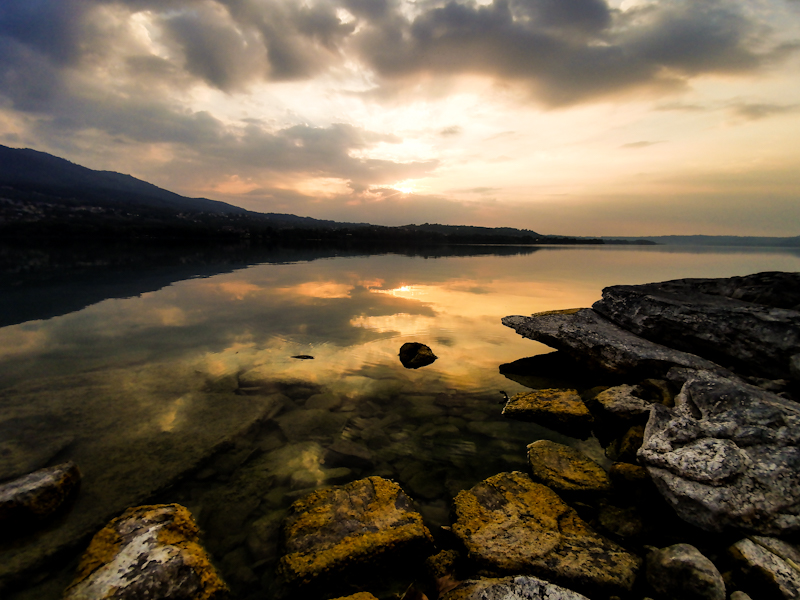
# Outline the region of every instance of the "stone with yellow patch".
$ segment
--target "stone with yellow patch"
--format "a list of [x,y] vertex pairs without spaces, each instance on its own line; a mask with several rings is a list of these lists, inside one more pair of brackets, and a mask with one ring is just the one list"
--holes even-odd
[[411,507],[411,501],[397,483],[379,477],[373,476],[344,485],[316,491],[292,504],[283,526],[284,552],[277,569],[279,581],[289,589],[295,591],[316,586],[330,586],[361,578],[365,581],[379,574],[382,578],[393,568],[408,560],[424,560],[432,544],[431,535],[423,523],[421,515]]
[[593,417],[576,390],[572,389],[542,389],[527,393],[520,393],[510,398],[501,413],[508,418],[525,421],[531,421],[574,437],[583,438],[588,436],[594,421]]
[[534,480],[538,481],[558,492],[573,494],[581,494],[602,493],[610,491],[611,482],[607,473],[602,467],[577,450],[565,445],[547,440],[538,440],[528,446],[528,456]]
[[200,544],[198,528],[190,512],[183,506],[176,504],[131,507],[95,535],[80,561],[75,578],[64,594],[64,600],[107,600],[135,598],[182,600],[221,600],[227,596],[228,590],[211,563],[208,555]]
[[621,547],[593,531],[556,493],[519,472],[497,474],[458,494],[454,501],[454,523],[451,529],[467,549],[469,559],[486,575],[524,574],[534,575],[591,595],[599,590],[604,593],[616,593],[631,590],[641,561]]

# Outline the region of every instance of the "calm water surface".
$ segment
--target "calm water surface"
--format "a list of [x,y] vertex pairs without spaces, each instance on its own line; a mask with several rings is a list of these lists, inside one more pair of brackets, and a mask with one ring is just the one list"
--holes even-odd
[[[177,281],[133,297],[106,299],[63,316],[0,327],[0,479],[70,459],[77,461],[85,478],[73,509],[39,536],[0,543],[0,584],[10,598],[58,598],[89,535],[128,506],[146,502],[181,502],[190,508],[204,531],[204,541],[239,598],[262,598],[268,594],[276,552],[277,527],[288,504],[312,489],[377,474],[396,479],[416,501],[432,530],[448,523],[449,500],[459,491],[499,471],[525,468],[525,445],[542,437],[575,445],[602,462],[602,450],[594,439],[580,441],[532,424],[507,421],[500,414],[500,389],[511,395],[527,388],[499,374],[499,365],[551,350],[500,325],[501,316],[592,305],[605,286],[690,277],[723,277],[769,270],[800,271],[798,254],[767,250],[569,247],[520,250],[521,254],[426,258],[393,254],[298,260],[285,254],[278,260],[215,275]],[[404,370],[396,355],[406,341],[426,342],[439,360],[420,370]],[[57,288],[68,305],[82,284]],[[41,567],[42,559],[62,552],[51,568]]]

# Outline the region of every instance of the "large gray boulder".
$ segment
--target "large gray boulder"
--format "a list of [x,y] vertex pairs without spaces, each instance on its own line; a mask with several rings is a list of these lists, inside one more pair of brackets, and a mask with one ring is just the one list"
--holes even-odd
[[685,382],[673,410],[657,404],[653,406],[638,456],[640,462],[645,465],[661,493],[682,519],[710,531],[738,530],[769,535],[791,534],[800,530],[800,405],[751,385],[707,373]]
[[631,590],[641,560],[593,530],[554,492],[546,486],[534,482],[521,472],[508,472],[492,476],[468,490],[461,491],[454,500],[452,531],[461,541],[471,561],[484,572],[492,575],[531,574],[579,591],[613,593]]
[[494,578],[464,581],[452,590],[441,596],[441,600],[588,600],[585,596],[573,591],[530,576],[513,576],[502,578]]
[[574,358],[598,369],[619,375],[650,377],[662,377],[674,366],[697,370],[701,369],[722,371],[721,367],[701,357],[664,346],[647,340],[623,329],[589,308],[540,313],[529,316],[507,316],[502,319],[503,324],[514,329],[521,336],[538,341],[565,352]]
[[75,579],[65,592],[63,600],[132,600],[141,598],[179,600],[221,600],[227,597],[228,590],[211,563],[208,555],[199,542],[199,530],[188,510],[180,504],[142,506],[129,509],[96,534],[81,559]]
[[[654,342],[702,356],[723,365],[733,365],[742,372],[773,378],[790,378],[790,358],[800,351],[800,312],[795,308],[780,308],[754,302],[775,300],[763,288],[760,294],[737,294],[738,288],[727,279],[715,280],[684,279],[636,286],[614,286],[603,289],[603,299],[593,305],[594,310],[628,331]],[[796,292],[800,285],[800,273],[784,273],[780,279],[792,279]],[[789,293],[781,305],[800,305],[800,292],[792,300]]]

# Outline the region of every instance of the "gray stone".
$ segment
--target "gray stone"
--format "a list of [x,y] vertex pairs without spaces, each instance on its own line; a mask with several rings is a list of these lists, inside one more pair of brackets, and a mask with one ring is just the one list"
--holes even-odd
[[[593,305],[593,309],[625,329],[654,342],[703,356],[720,364],[735,364],[738,370],[751,374],[775,378],[790,377],[790,357],[800,351],[800,311],[783,308],[776,308],[722,295],[703,293],[694,280],[688,279],[634,286],[613,286],[603,290],[603,299]],[[795,276],[796,285],[800,285],[800,274],[785,274]],[[800,294],[797,295],[795,304],[800,304]]]
[[82,476],[75,462],[67,462],[53,467],[41,469],[0,485],[0,528],[7,531],[18,530],[35,525],[53,515],[72,498],[77,491]]
[[217,574],[199,540],[197,527],[189,511],[179,504],[145,506],[129,509],[96,534],[81,559],[75,578],[64,594],[64,600],[123,600],[143,598],[168,598],[172,600],[220,600],[227,595],[227,587]]
[[440,600],[588,600],[585,596],[570,590],[530,576],[513,576],[503,578],[472,580],[465,581],[442,596]]
[[591,309],[573,309],[535,314],[530,317],[518,316],[503,317],[502,323],[524,337],[535,340],[562,351],[598,369],[621,375],[652,377],[663,377],[672,367],[679,366],[692,369],[723,370],[719,366],[698,356],[670,348],[644,339],[621,328]]
[[734,591],[730,596],[730,600],[752,600],[752,598],[747,594],[741,591]]
[[651,587],[661,597],[685,600],[725,600],[726,596],[725,584],[720,573],[714,564],[694,547],[688,544],[677,544],[663,549],[650,551],[647,558],[647,580]]
[[797,547],[779,539],[760,536],[753,536],[741,540],[731,547],[730,552],[744,579],[752,588],[757,589],[765,596],[792,599],[800,598],[800,551]]
[[654,404],[644,435],[644,442],[638,454],[639,460],[645,465],[661,493],[682,519],[704,529],[718,531],[735,529],[770,535],[789,534],[800,530],[800,405],[751,385],[707,373],[688,381],[683,387],[672,410]]
[[621,547],[593,531],[556,493],[519,472],[498,474],[457,495],[454,501],[452,531],[461,540],[471,560],[485,572],[498,575],[513,574],[531,574],[580,591],[601,589],[608,593],[628,591],[633,584],[640,560]]

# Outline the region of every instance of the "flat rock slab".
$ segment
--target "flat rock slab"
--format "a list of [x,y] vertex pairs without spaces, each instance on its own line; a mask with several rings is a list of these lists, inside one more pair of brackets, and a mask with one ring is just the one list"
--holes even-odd
[[440,600],[589,600],[584,596],[578,593],[545,581],[529,576],[514,576],[503,578],[492,578],[477,580],[467,580],[442,596]]
[[698,356],[670,348],[647,340],[621,328],[591,309],[585,308],[535,314],[529,317],[521,316],[509,316],[502,319],[503,324],[514,329],[521,336],[538,341],[569,354],[575,358],[601,370],[617,375],[649,377],[663,377],[672,367],[679,366],[691,369],[722,370],[719,366]]
[[611,488],[611,482],[607,473],[602,467],[577,450],[565,445],[547,440],[538,440],[528,446],[528,457],[534,479],[559,493],[584,495],[608,492]]
[[517,394],[508,400],[502,412],[504,416],[517,420],[534,422],[573,437],[584,438],[589,435],[594,419],[575,389],[543,389],[532,392]]
[[556,493],[519,472],[509,472],[496,475],[459,494],[454,501],[454,522],[452,530],[465,546],[469,558],[481,569],[490,574],[531,574],[591,595],[599,590],[607,594],[631,589],[641,560],[593,531]]
[[758,388],[741,382],[707,374],[685,382],[672,410],[654,404],[645,432],[643,444],[638,453],[639,461],[645,465],[661,493],[682,519],[704,529],[713,531],[740,530],[769,535],[792,534],[800,530],[800,405]]
[[[688,279],[633,286],[614,286],[603,289],[603,299],[593,305],[594,310],[628,331],[654,342],[697,354],[724,365],[735,365],[737,369],[749,374],[775,378],[790,378],[790,357],[800,352],[800,311],[784,308],[777,308],[723,295],[702,292],[702,287],[694,280]],[[787,274],[793,277],[800,285],[800,274]],[[793,302],[800,305],[800,293]],[[700,280],[708,284],[714,280]],[[713,289],[712,285],[706,285],[706,289]]]
[[745,581],[755,591],[765,596],[792,599],[800,598],[800,548],[779,539],[761,536],[752,536],[741,540],[730,548],[730,552]]
[[11,529],[17,531],[24,527],[34,526],[53,515],[72,498],[77,491],[82,477],[76,463],[68,462],[56,466],[42,469],[0,485],[0,530],[7,531]]
[[227,594],[227,588],[213,567],[206,552],[199,542],[198,528],[188,510],[177,504],[143,506],[129,509],[96,534],[81,559],[75,579],[65,592],[63,600],[122,600],[143,598],[181,600],[222,600]]
[[285,551],[278,564],[277,573],[280,583],[291,593],[323,586],[328,590],[334,583],[334,579],[344,582],[354,573],[362,573],[371,568],[373,576],[399,564],[411,556],[421,561],[433,541],[418,512],[412,509],[411,500],[395,482],[373,476],[341,486],[318,490],[292,504],[283,525],[283,535]]

